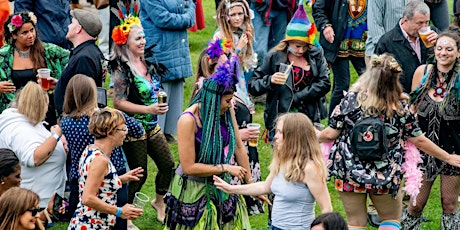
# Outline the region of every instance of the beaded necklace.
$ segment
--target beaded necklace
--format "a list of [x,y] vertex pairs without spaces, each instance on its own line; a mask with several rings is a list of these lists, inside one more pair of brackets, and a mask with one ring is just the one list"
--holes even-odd
[[[444,85],[449,75],[447,74],[449,73],[442,72],[438,70],[437,80],[436,84],[435,82],[432,83],[432,87],[433,87],[435,91],[433,94],[434,97],[438,97],[443,98],[447,95],[446,91],[446,87],[444,87]],[[444,81],[441,81],[440,74],[444,79]]]

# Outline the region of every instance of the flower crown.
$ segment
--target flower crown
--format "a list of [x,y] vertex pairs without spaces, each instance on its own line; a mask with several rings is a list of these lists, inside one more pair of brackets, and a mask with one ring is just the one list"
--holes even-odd
[[[112,38],[115,43],[120,46],[126,44],[127,40],[130,30],[133,25],[140,25],[141,23],[139,17],[139,3],[135,0],[130,3],[125,5],[121,2],[118,2],[118,10],[111,8],[112,12],[118,17],[120,21],[120,25],[113,28],[112,34]],[[129,13],[128,10],[126,10],[129,9]]]
[[25,23],[27,23],[32,22],[34,26],[36,25],[37,21],[37,19],[33,12],[23,12],[12,16],[10,23],[9,22],[7,26],[8,28],[10,33],[14,33],[12,32],[20,28]]

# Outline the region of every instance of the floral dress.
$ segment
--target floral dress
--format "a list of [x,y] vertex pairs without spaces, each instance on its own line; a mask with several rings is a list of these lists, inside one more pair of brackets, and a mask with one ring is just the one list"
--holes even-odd
[[349,192],[379,194],[391,194],[396,197],[402,179],[401,166],[404,161],[404,149],[400,142],[406,138],[420,136],[422,132],[413,114],[409,112],[409,107],[407,103],[401,101],[403,108],[401,116],[395,112],[392,118],[388,117],[384,118],[386,129],[388,153],[384,160],[371,162],[363,162],[351,152],[350,138],[354,124],[362,115],[362,110],[357,104],[355,92],[349,92],[338,106],[334,110],[330,119],[330,127],[337,130],[342,130],[339,136],[334,142],[327,164],[330,175],[335,177],[335,189],[342,192]]
[[[87,206],[83,205],[81,198],[88,174],[90,163],[97,157],[107,157],[103,152],[98,149],[95,149],[88,146],[83,153],[80,160],[79,169],[80,178],[79,179],[80,201],[76,210],[70,222],[68,229],[71,230],[110,230],[115,224],[116,215],[102,213]],[[109,159],[108,167],[109,171],[105,176],[98,191],[97,196],[98,198],[111,205],[116,206],[117,197],[116,194],[117,190],[122,187],[122,183],[117,174],[114,166]]]

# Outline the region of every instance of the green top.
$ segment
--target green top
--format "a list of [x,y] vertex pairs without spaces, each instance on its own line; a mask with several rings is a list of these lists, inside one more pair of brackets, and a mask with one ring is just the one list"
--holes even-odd
[[[45,57],[45,61],[46,65],[51,71],[50,76],[54,78],[59,79],[63,70],[69,59],[70,51],[53,44],[49,43],[43,43]],[[0,49],[0,82],[11,80],[11,75],[13,63],[14,51],[14,47],[7,44]],[[8,104],[14,99],[14,94],[8,94],[0,93],[0,113],[7,108]]]

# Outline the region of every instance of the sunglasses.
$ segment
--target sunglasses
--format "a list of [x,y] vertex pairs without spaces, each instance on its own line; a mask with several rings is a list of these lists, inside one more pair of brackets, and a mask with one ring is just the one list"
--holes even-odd
[[37,214],[40,210],[39,208],[32,208],[25,211],[30,211],[32,215],[32,216],[36,216]]

